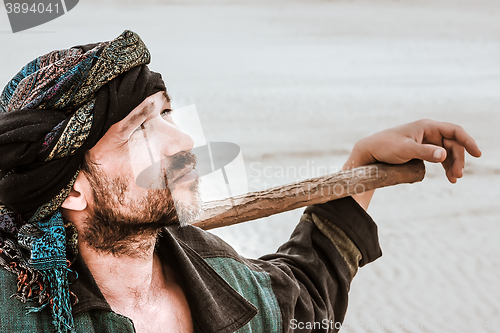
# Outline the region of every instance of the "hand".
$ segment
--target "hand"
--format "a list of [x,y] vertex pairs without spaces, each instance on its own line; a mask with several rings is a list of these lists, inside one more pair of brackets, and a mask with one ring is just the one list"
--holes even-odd
[[474,157],[481,157],[481,152],[473,138],[461,127],[454,124],[424,119],[382,131],[361,140],[356,144],[343,169],[379,162],[383,162],[391,164],[401,164],[413,159],[419,159],[435,163],[441,163],[445,169],[448,180],[453,183],[463,176],[463,170],[465,162],[465,150]]

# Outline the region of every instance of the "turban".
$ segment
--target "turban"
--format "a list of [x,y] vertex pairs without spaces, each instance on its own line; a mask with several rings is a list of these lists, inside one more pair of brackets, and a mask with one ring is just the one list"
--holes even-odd
[[5,87],[0,97],[0,254],[0,265],[24,278],[21,290],[16,296],[25,302],[36,295],[41,307],[31,310],[38,311],[49,303],[56,331],[63,332],[72,329],[73,324],[67,279],[68,269],[66,251],[70,243],[69,224],[63,221],[59,208],[71,190],[86,152],[93,147],[112,125],[121,120],[147,97],[155,93],[166,89],[160,74],[150,71],[146,64],[150,63],[150,53],[138,35],[130,31],[126,31],[112,41],[73,47],[65,50],[54,51],[37,58],[25,66]]

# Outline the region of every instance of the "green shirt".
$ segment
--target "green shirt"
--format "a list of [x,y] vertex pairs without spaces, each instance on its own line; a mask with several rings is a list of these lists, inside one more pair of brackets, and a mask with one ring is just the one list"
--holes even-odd
[[[226,243],[215,235],[192,226],[167,228],[158,240],[157,251],[164,263],[170,265],[176,273],[190,307],[195,332],[337,332],[344,318],[347,307],[347,296],[351,281],[359,267],[378,258],[381,254],[375,224],[367,214],[351,197],[308,207],[288,242],[282,245],[277,252],[254,260],[241,257]],[[132,320],[112,311],[99,289],[82,259],[78,258],[71,268],[79,274],[69,287],[78,298],[78,302],[73,306],[73,312],[76,332],[135,332]],[[9,296],[15,293],[16,275],[0,268],[0,332],[52,332],[51,316],[48,309],[26,315],[26,305]]]

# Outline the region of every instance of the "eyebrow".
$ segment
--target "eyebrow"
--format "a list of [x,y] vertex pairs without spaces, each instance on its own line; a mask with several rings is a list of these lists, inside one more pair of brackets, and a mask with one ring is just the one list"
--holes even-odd
[[[119,134],[123,134],[134,131],[136,129],[140,126],[145,118],[155,110],[155,105],[150,105],[134,112],[130,112],[122,121],[125,120],[124,125]],[[163,90],[163,94],[164,99],[163,103],[171,101],[171,97],[168,94],[166,90]]]

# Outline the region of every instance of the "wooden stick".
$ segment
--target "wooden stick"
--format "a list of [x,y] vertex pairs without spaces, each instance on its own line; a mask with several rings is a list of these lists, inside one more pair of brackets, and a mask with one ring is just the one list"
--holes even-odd
[[268,216],[310,205],[322,203],[370,190],[405,183],[414,183],[423,180],[425,173],[425,166],[421,160],[413,160],[407,163],[399,165],[381,164],[376,164],[360,167],[321,177],[305,180],[300,182],[272,188],[272,189],[249,193],[231,198],[204,203],[204,209],[202,215],[192,224],[206,230],[227,226]]

